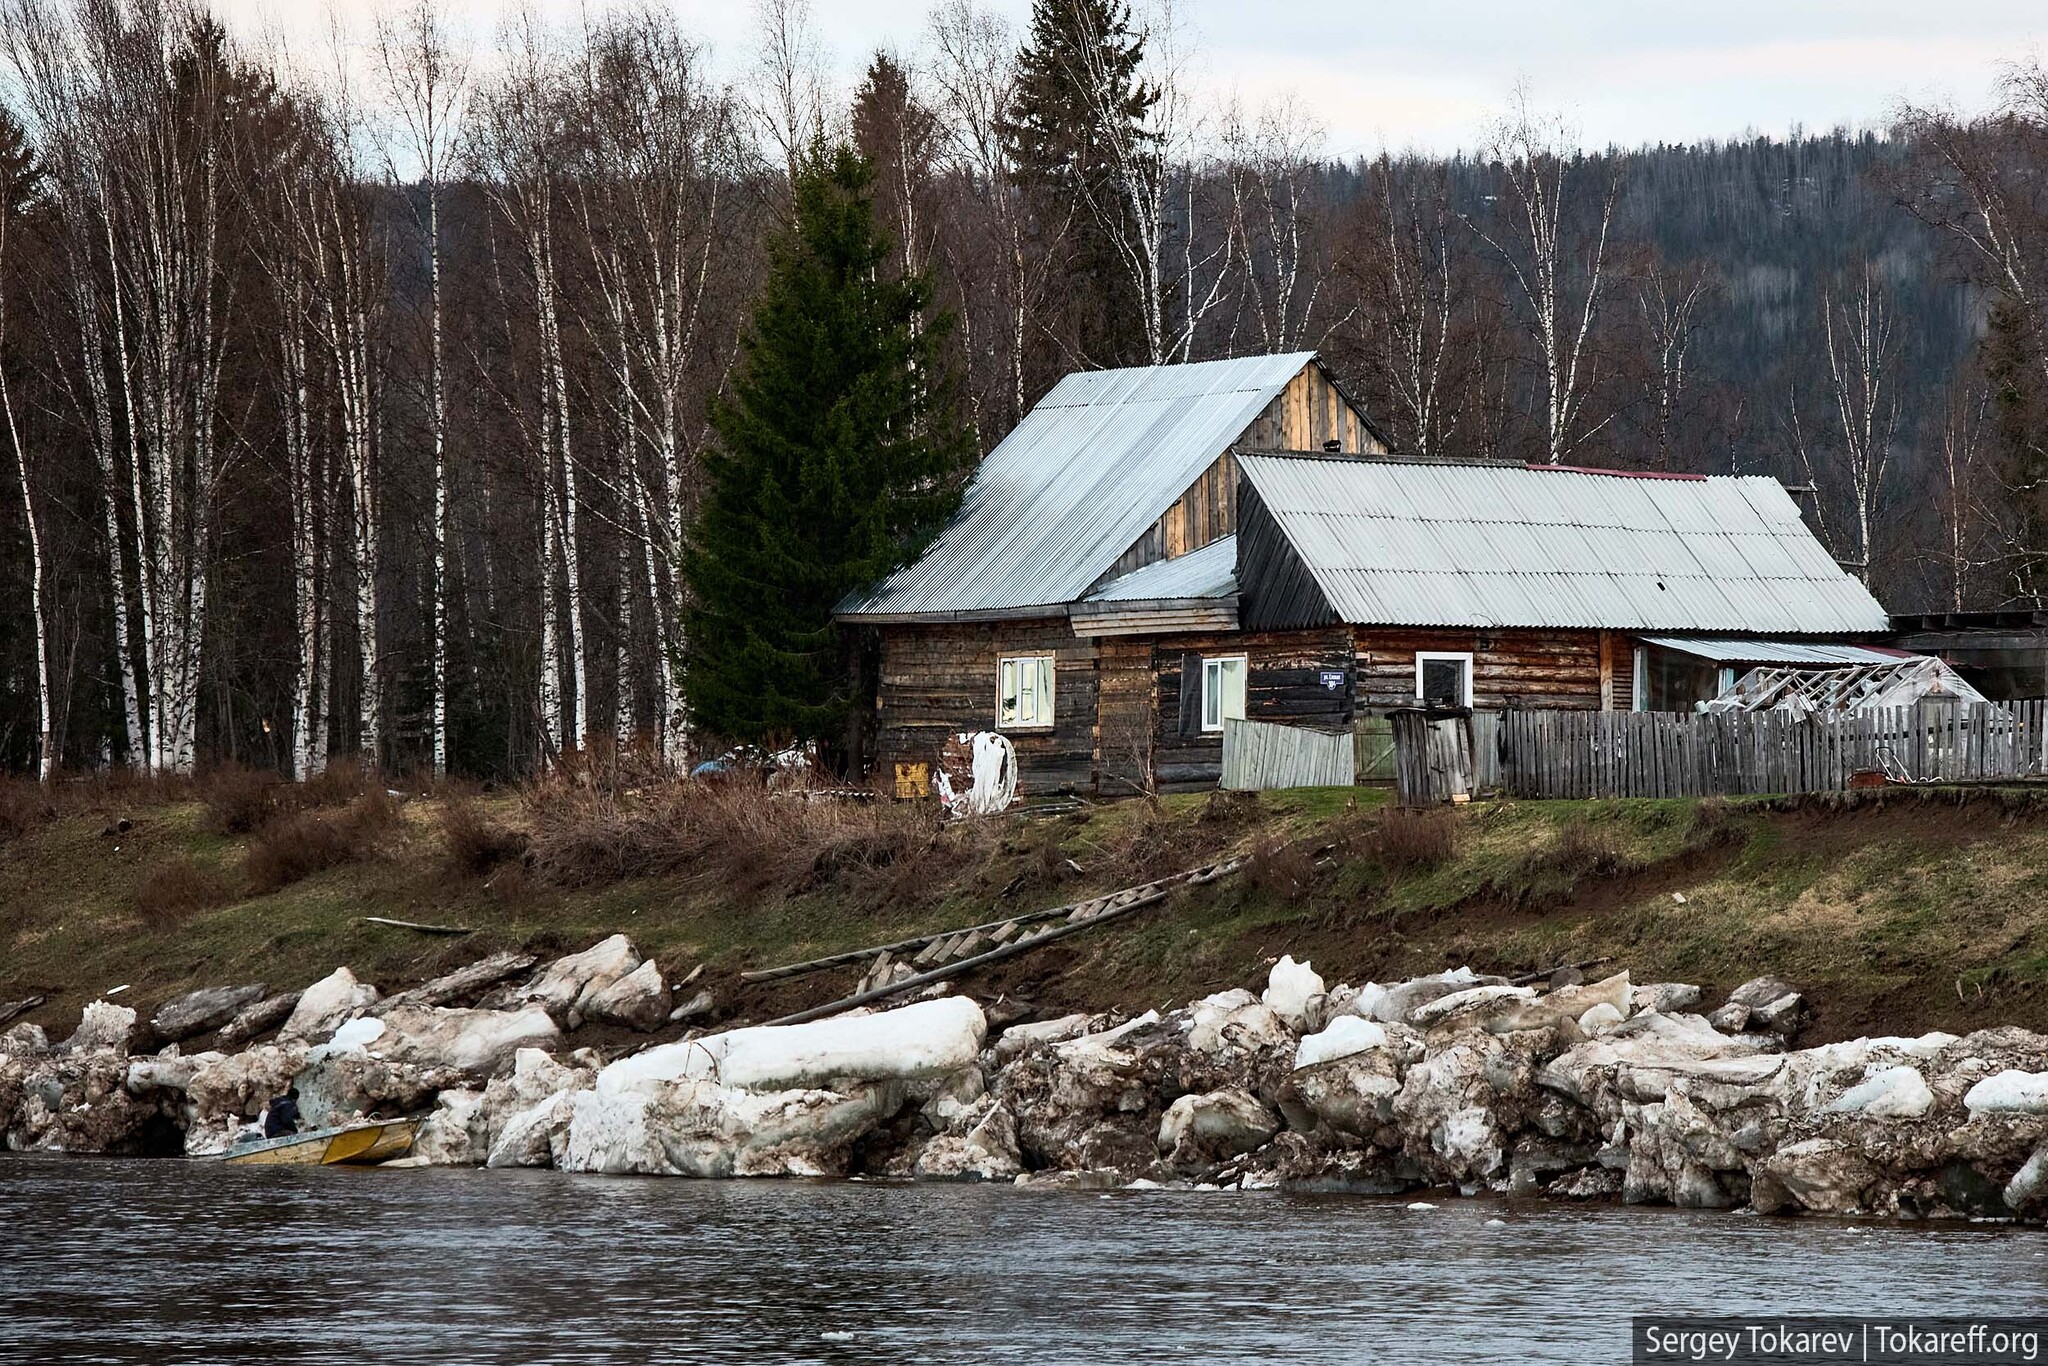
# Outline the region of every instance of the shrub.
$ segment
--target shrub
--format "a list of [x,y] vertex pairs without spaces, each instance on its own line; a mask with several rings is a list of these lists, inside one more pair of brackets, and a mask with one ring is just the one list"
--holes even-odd
[[385,785],[382,774],[351,757],[329,761],[322,772],[296,785],[292,790],[292,801],[300,808],[327,808],[343,806],[374,792],[383,792]]
[[205,808],[203,827],[215,833],[238,836],[252,833],[295,804],[295,794],[279,774],[228,762],[209,769],[199,780],[199,793]]
[[1446,807],[1421,810],[1393,809],[1383,813],[1375,832],[1375,855],[1382,866],[1392,873],[1428,872],[1447,864],[1455,857],[1459,830],[1456,813]]
[[1312,889],[1316,875],[1316,866],[1313,858],[1299,844],[1276,838],[1268,838],[1256,844],[1247,858],[1245,876],[1250,886],[1284,902],[1293,903],[1305,898]]
[[195,912],[228,903],[233,896],[225,878],[214,868],[187,857],[168,861],[151,869],[133,893],[132,904],[137,916],[151,929],[172,929],[181,925]]
[[522,833],[491,820],[474,800],[466,796],[452,796],[443,799],[440,814],[440,828],[449,865],[458,874],[471,877],[483,877],[503,864],[518,860],[526,852],[527,840]]
[[1626,861],[1605,834],[1595,829],[1584,820],[1573,820],[1562,829],[1556,843],[1543,859],[1549,867],[1575,879],[1582,876],[1610,877],[1624,870]]
[[381,789],[365,794],[338,811],[298,811],[275,819],[259,830],[246,855],[246,872],[251,887],[259,894],[275,891],[321,871],[360,859],[373,852],[381,839],[397,822],[397,805]]
[[46,784],[30,779],[11,777],[0,779],[0,840],[15,839],[57,816],[58,810],[54,795]]

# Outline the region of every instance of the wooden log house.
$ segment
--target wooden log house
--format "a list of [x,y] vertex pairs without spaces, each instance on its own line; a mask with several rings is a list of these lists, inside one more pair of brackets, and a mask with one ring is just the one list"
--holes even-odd
[[1775,479],[1643,475],[1507,464],[1443,464],[1401,459],[1311,352],[1078,374],[1066,377],[983,462],[954,521],[915,564],[841,605],[841,620],[875,627],[882,643],[876,759],[906,793],[920,791],[949,736],[993,728],[1011,737],[1024,791],[1117,794],[1214,786],[1221,771],[1224,721],[1231,716],[1337,729],[1420,698],[1484,708],[1630,709],[1645,706],[1663,660],[1689,661],[1688,647],[1727,656],[1745,636],[1840,640],[1884,631],[1884,610],[1824,553]]

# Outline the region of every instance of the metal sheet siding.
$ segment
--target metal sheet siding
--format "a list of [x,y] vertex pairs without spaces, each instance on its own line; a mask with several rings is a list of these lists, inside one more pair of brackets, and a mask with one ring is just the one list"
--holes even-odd
[[1315,354],[1303,352],[1183,365],[1075,373],[1061,380],[982,463],[954,520],[921,558],[866,595],[841,605],[845,616],[978,612],[1068,603],[1079,599],[1241,433]]
[[1378,460],[1243,456],[1239,467],[1303,558],[1342,620],[1357,624],[1472,627],[1536,627],[1833,634],[1885,630],[1886,614],[1864,586],[1834,563],[1801,520],[1796,504],[1775,480],[1761,477],[1654,479],[1518,467],[1430,465]]

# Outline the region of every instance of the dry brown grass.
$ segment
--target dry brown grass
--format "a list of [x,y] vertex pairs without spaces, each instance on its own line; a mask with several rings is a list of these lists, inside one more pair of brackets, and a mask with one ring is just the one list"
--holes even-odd
[[295,812],[343,807],[370,794],[383,792],[382,776],[351,760],[339,760],[328,765],[320,774],[299,783],[288,780],[274,770],[255,769],[228,762],[208,768],[196,781],[196,789],[205,809],[202,825],[211,832],[229,835],[251,835],[273,821]]
[[1430,872],[1451,862],[1457,855],[1459,827],[1457,812],[1447,807],[1416,810],[1394,808],[1384,812],[1372,829],[1367,851],[1389,872],[1397,875]]
[[744,900],[800,893],[829,883],[854,903],[875,906],[907,900],[950,880],[990,837],[987,822],[943,827],[929,804],[876,800],[861,801],[790,786],[771,791],[750,775],[731,775],[715,781],[666,782],[618,793],[564,779],[545,780],[527,791],[530,828],[528,863],[537,877],[561,887],[652,877],[676,878]]
[[294,803],[292,787],[276,771],[258,770],[231,763],[210,768],[200,779],[199,792],[204,808],[202,827],[214,833],[229,835],[250,835]]
[[397,804],[379,788],[359,796],[339,810],[298,810],[276,817],[256,831],[245,856],[245,871],[252,889],[259,894],[273,892],[326,869],[369,857],[399,821]]
[[179,928],[196,912],[226,904],[234,899],[232,889],[217,869],[188,857],[181,857],[159,864],[147,873],[132,895],[132,907],[144,925],[155,931]]
[[524,857],[528,840],[522,832],[492,820],[475,799],[466,795],[443,796],[438,820],[450,869],[462,877],[482,877]]
[[1612,877],[1625,870],[1628,861],[1610,838],[1581,818],[1564,825],[1553,847],[1533,855],[1546,867],[1576,879],[1580,877]]
[[88,775],[66,775],[48,783],[24,776],[0,776],[0,844],[70,816],[86,814],[118,814],[192,799],[196,783],[189,776],[141,774],[129,769],[117,769]]
[[1280,901],[1291,904],[1306,898],[1314,887],[1317,871],[1314,859],[1300,843],[1279,838],[1268,838],[1257,843],[1248,856],[1245,868],[1245,877],[1250,886]]

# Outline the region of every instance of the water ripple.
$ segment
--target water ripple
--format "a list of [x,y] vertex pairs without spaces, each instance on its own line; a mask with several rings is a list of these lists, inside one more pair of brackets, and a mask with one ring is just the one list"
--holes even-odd
[[2002,1228],[1884,1226],[1854,1235],[1841,1223],[1462,1200],[1414,1213],[1398,1200],[1279,1194],[1063,1194],[994,1188],[587,1178],[540,1172],[236,1169],[215,1164],[0,1157],[0,1363],[360,1363],[365,1357],[443,1363],[642,1363],[1250,1362],[1625,1361],[1631,1312],[2041,1312],[2048,1303],[2048,1266],[2040,1233]]

